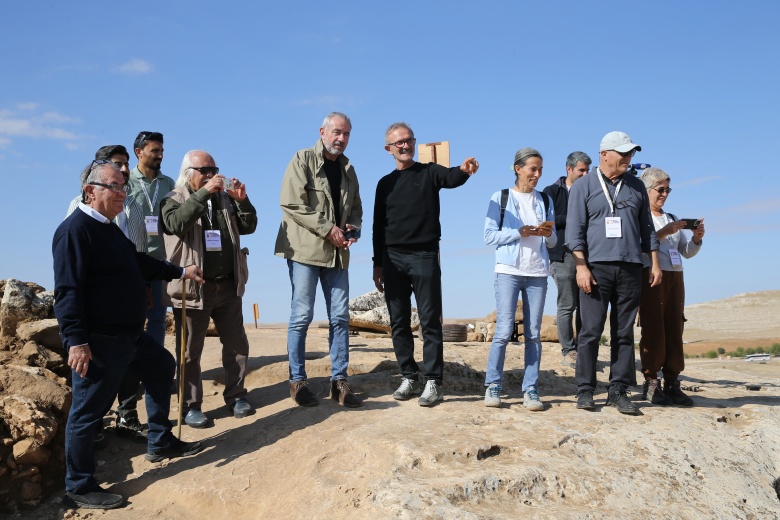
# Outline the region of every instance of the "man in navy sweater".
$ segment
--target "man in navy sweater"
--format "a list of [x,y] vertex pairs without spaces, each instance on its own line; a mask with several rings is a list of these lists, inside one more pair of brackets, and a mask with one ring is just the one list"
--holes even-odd
[[149,429],[146,459],[153,462],[199,452],[203,448],[200,442],[183,442],[172,435],[169,419],[170,394],[175,368],[173,356],[143,331],[147,305],[145,280],[167,280],[185,278],[202,282],[200,269],[196,266],[182,268],[136,251],[135,246],[111,220],[123,209],[128,187],[122,174],[112,162],[95,160],[90,166],[84,189],[85,201],[56,230],[52,244],[55,284],[55,310],[64,344],[68,350],[68,364],[73,372],[73,399],[66,428],[65,450],[66,460],[66,503],[80,507],[106,509],[120,507],[124,501],[123,496],[105,491],[95,481],[95,460],[93,440],[97,425],[111,406],[120,382],[127,371],[133,372],[145,387]]
[[[441,234],[439,190],[443,188],[455,188],[465,183],[478,169],[478,163],[473,157],[466,159],[460,167],[446,168],[434,163],[422,164],[414,160],[415,137],[412,130],[406,123],[400,122],[389,126],[385,136],[385,148],[395,159],[397,169],[381,179],[377,185],[374,209],[373,237],[374,265],[373,279],[378,290],[384,292],[390,317],[394,350],[402,375],[401,385],[392,396],[398,400],[407,400],[413,395],[421,395],[417,403],[422,406],[432,406],[442,399],[443,357],[441,272],[439,262],[439,242]],[[414,345],[411,327],[411,293],[415,294],[423,334],[424,388],[419,380],[419,368],[414,359]]]

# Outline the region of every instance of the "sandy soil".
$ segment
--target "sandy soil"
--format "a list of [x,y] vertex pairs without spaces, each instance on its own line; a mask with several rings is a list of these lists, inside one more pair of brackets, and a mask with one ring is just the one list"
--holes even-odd
[[[360,409],[346,409],[327,398],[330,368],[326,329],[310,328],[306,365],[312,387],[322,400],[318,408],[295,407],[288,394],[285,328],[249,328],[251,357],[247,388],[258,413],[242,420],[233,419],[223,405],[218,340],[209,337],[204,362],[205,411],[215,422],[203,431],[182,427],[185,440],[203,439],[207,449],[195,456],[154,465],[143,460],[144,446],[109,434],[110,445],[98,453],[100,482],[129,498],[127,507],[111,511],[64,510],[55,496],[26,518],[182,519],[418,518],[467,519],[514,518],[780,518],[780,500],[774,484],[780,473],[780,358],[763,365],[737,360],[689,360],[683,383],[701,391],[690,392],[696,404],[694,408],[656,407],[641,400],[641,388],[632,389],[642,416],[622,416],[609,406],[590,413],[575,409],[574,369],[561,367],[559,345],[545,343],[539,389],[547,409],[532,413],[522,407],[522,348],[510,344],[506,363],[504,407],[495,410],[483,407],[484,373],[489,347],[487,343],[446,343],[446,400],[431,409],[420,408],[415,401],[399,402],[389,396],[400,381],[390,339],[352,336],[350,381],[365,401]],[[780,326],[774,312],[780,302],[780,291],[746,295],[689,307],[686,340],[694,342],[780,341]],[[601,349],[597,404],[602,405],[609,370],[607,349]],[[746,384],[760,384],[759,391],[747,390]]]

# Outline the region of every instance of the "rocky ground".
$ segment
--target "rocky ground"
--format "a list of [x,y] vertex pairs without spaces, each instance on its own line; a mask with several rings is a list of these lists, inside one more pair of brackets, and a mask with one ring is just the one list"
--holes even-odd
[[[445,401],[430,409],[420,408],[415,401],[396,402],[389,395],[400,382],[390,340],[374,333],[351,338],[351,383],[365,401],[360,409],[345,409],[327,398],[328,379],[327,330],[311,328],[307,356],[308,376],[323,402],[317,408],[297,408],[289,398],[284,327],[247,328],[252,350],[247,387],[257,414],[242,420],[234,419],[223,406],[218,339],[208,338],[204,361],[205,411],[215,423],[203,431],[182,427],[185,440],[203,439],[207,449],[195,456],[156,465],[143,460],[144,446],[109,433],[109,446],[98,452],[99,478],[110,489],[130,497],[126,508],[110,511],[64,510],[56,494],[36,509],[10,516],[17,518],[87,518],[126,519],[149,518],[253,518],[413,518],[472,519],[513,518],[732,518],[755,519],[780,518],[780,451],[780,358],[759,366],[742,360],[689,360],[682,383],[700,390],[692,393],[695,408],[656,407],[640,400],[640,388],[632,389],[643,414],[633,418],[601,406],[593,413],[574,409],[574,370],[560,366],[559,346],[545,343],[539,389],[547,408],[541,412],[529,412],[522,407],[520,347],[511,344],[506,367],[504,407],[488,409],[482,404],[488,343],[447,343]],[[697,342],[742,339],[770,343],[780,341],[776,312],[780,290],[730,299],[689,307],[686,339]],[[608,349],[602,349],[600,383],[608,381]],[[600,406],[605,396],[605,386],[596,397]],[[760,390],[748,390],[746,384],[760,385]]]

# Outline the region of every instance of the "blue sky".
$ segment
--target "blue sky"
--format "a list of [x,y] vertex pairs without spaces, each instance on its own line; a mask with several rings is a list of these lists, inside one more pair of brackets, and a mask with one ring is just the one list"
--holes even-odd
[[[772,161],[780,147],[780,71],[778,67],[780,2],[458,2],[234,2],[162,1],[151,4],[31,1],[6,5],[0,43],[3,80],[0,84],[0,179],[7,195],[0,211],[4,225],[0,278],[16,278],[53,288],[50,239],[78,188],[78,174],[102,144],[131,144],[139,130],[161,131],[166,137],[163,172],[175,179],[184,153],[195,148],[209,150],[224,173],[244,181],[259,215],[258,232],[242,240],[249,249],[250,280],[245,297],[245,320],[251,322],[251,303],[259,303],[262,322],[285,322],[289,315],[290,291],[285,262],[272,254],[280,217],[278,198],[283,171],[296,150],[314,145],[322,118],[333,109],[348,113],[354,124],[347,154],[357,169],[365,211],[363,239],[355,246],[350,273],[352,296],[371,290],[371,226],[375,185],[395,165],[382,146],[385,127],[394,121],[407,120],[421,143],[449,139],[453,165],[474,154],[480,162],[479,173],[460,189],[441,192],[442,252],[445,317],[478,317],[495,308],[492,284],[493,252],[482,240],[484,217],[492,192],[511,185],[513,152],[528,145],[544,155],[543,187],[563,174],[566,154],[579,149],[596,158],[601,136],[612,130],[626,131],[644,150],[635,157],[669,172],[674,190],[665,208],[681,217],[706,217],[707,233],[701,253],[686,263],[687,303],[715,300],[743,292],[780,288],[777,265],[780,224],[780,183]],[[556,293],[551,279],[546,314],[554,314]],[[325,318],[324,304],[318,300],[316,319]]]

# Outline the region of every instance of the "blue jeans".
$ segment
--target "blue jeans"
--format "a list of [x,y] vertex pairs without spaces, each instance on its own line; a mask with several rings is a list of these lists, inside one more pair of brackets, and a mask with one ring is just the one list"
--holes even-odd
[[164,448],[172,441],[171,424],[168,418],[170,406],[170,392],[175,369],[175,362],[172,355],[146,333],[142,333],[136,338],[118,336],[90,335],[89,346],[92,354],[86,378],[72,371],[72,403],[67,420],[65,436],[66,475],[65,480],[66,491],[79,494],[87,493],[97,486],[94,476],[95,470],[94,435],[100,422],[114,401],[119,384],[126,372],[131,373],[141,381],[146,389],[146,407],[148,414],[148,449]]
[[165,322],[167,307],[163,305],[162,300],[163,281],[156,280],[151,282],[152,300],[152,306],[147,312],[147,318],[146,331],[159,345],[164,345],[166,324]]
[[540,366],[541,352],[540,330],[547,289],[547,278],[509,275],[496,272],[494,283],[497,309],[496,328],[489,354],[485,385],[496,384],[501,385],[507,344],[511,338],[514,326],[518,297],[522,292],[523,308],[523,332],[525,347],[525,366],[522,391],[536,390]]
[[289,359],[290,382],[307,380],[305,369],[305,344],[308,328],[313,318],[317,281],[321,284],[329,321],[329,346],[332,368],[331,380],[346,379],[349,362],[349,311],[348,307],[349,293],[348,270],[344,269],[319,267],[300,263],[287,259],[292,291],[291,312],[288,328],[287,342]]

